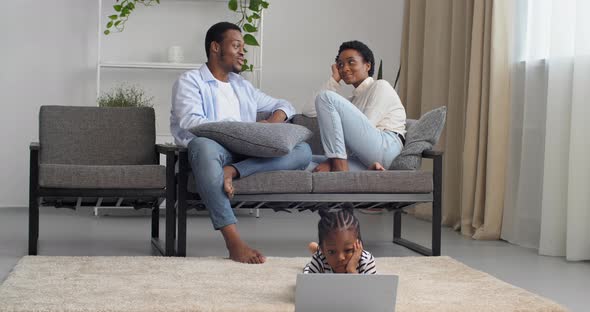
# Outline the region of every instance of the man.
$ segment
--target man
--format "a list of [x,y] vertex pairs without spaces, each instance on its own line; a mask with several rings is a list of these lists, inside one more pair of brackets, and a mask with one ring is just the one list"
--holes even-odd
[[248,122],[256,122],[256,112],[272,112],[271,116],[262,122],[276,123],[285,122],[296,112],[288,101],[275,99],[263,93],[238,74],[241,70],[244,60],[244,41],[239,27],[232,23],[222,22],[214,25],[207,31],[205,45],[208,62],[199,69],[186,72],[176,81],[173,88],[171,118],[171,131],[177,144],[188,147],[188,152],[198,192],[203,202],[209,211],[214,228],[222,233],[231,259],[235,261],[247,263],[265,263],[265,257],[258,251],[249,247],[241,238],[236,227],[237,220],[234,215],[229,200],[233,195],[232,179],[247,176],[257,172],[276,170],[288,170],[305,169],[311,160],[311,148],[305,143],[300,143],[287,155],[275,158],[248,158],[233,154],[215,141],[193,135],[188,130],[200,124],[225,120]]

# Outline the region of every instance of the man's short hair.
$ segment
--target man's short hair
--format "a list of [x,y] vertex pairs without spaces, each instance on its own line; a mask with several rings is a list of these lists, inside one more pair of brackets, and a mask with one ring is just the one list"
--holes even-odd
[[370,63],[371,66],[368,74],[371,78],[374,75],[375,61],[373,53],[368,46],[363,43],[359,41],[353,40],[355,41],[350,41],[342,43],[339,49],[338,54],[336,57],[336,63],[338,60],[338,56],[345,50],[352,49],[357,51],[361,55],[365,63]]
[[221,43],[224,38],[224,33],[228,30],[236,30],[241,32],[241,29],[235,24],[228,22],[219,22],[210,27],[206,34],[205,42],[205,46],[207,59],[209,59],[210,47],[212,42],[216,42]]

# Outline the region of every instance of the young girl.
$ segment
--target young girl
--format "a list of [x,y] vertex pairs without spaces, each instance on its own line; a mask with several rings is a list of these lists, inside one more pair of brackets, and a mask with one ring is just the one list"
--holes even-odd
[[360,232],[360,227],[358,219],[354,216],[352,207],[334,212],[328,212],[322,209],[318,210],[321,218],[318,224],[319,245],[315,243],[310,243],[310,250],[314,254],[311,260],[304,268],[303,273],[335,273],[368,274],[376,274],[375,259],[368,251],[363,250],[362,242]]

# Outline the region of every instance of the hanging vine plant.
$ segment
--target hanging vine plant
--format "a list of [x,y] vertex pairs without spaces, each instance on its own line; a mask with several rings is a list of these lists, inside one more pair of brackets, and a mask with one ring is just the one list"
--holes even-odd
[[109,20],[106,25],[106,29],[104,32],[105,36],[111,33],[111,31],[120,32],[124,30],[125,26],[130,14],[135,8],[137,4],[141,4],[145,6],[152,6],[160,3],[160,0],[116,0],[116,4],[112,6],[116,13],[109,16]]
[[[251,46],[260,46],[260,45],[254,34],[257,33],[260,26],[260,22],[263,10],[269,8],[269,2],[262,0],[229,0],[228,4],[228,8],[239,15],[239,19],[236,24],[244,31],[243,39],[245,44]],[[106,25],[106,28],[103,34],[108,35],[112,32],[122,32],[130,15],[136,7],[136,5],[153,6],[160,3],[160,0],[114,0],[117,2],[113,6],[115,14],[108,16],[109,20]],[[246,58],[242,67],[242,71],[253,71],[253,64],[249,64]]]
[[[236,24],[244,31],[243,37],[245,45],[255,46],[259,46],[258,41],[254,35],[258,31],[263,10],[268,8],[269,4],[267,1],[261,0],[229,0],[228,8],[232,11],[236,12],[242,16]],[[248,63],[246,58],[242,67],[242,71],[253,71],[253,65]],[[248,52],[246,48],[244,52]]]

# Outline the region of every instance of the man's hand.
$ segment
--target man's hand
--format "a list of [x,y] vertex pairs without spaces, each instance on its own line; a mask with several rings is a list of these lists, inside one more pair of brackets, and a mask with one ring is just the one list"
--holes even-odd
[[332,77],[336,82],[340,82],[341,78],[338,69],[337,64],[332,64],[331,68],[332,72]]
[[349,273],[358,273],[357,270],[362,253],[363,249],[362,243],[358,238],[354,245],[354,250],[353,254],[346,267],[346,272]]
[[286,121],[287,117],[286,113],[284,111],[280,110],[277,110],[266,120],[259,121],[259,122],[264,123],[282,123]]

